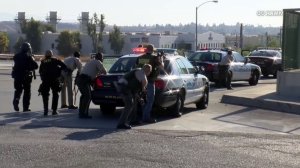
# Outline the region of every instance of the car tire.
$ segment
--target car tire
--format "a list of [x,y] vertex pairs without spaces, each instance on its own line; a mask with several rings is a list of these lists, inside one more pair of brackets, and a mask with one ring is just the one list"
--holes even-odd
[[197,102],[196,103],[196,108],[199,109],[206,109],[208,107],[209,99],[209,89],[207,88],[205,88],[205,90],[203,94],[203,97]]
[[258,84],[259,76],[259,72],[255,71],[252,73],[250,80],[249,78],[249,84],[250,86],[254,86]]
[[116,107],[117,106],[111,105],[100,105],[100,108],[102,112],[102,114],[107,115],[113,115],[115,113]]
[[176,117],[181,117],[182,115],[182,110],[184,105],[182,104],[184,103],[183,100],[182,96],[180,93],[177,97],[177,100],[175,104],[170,108],[170,112]]

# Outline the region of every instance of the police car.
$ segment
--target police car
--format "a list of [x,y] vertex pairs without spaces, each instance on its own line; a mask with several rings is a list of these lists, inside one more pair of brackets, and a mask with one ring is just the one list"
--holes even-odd
[[[198,72],[189,61],[185,57],[177,55],[166,55],[164,59],[164,70],[161,71],[155,83],[156,95],[155,94],[154,109],[160,109],[167,110],[177,116],[181,116],[184,104],[194,103],[198,109],[204,109],[208,107],[209,93],[209,82],[208,78]],[[101,111],[105,114],[114,113],[116,107],[123,107],[124,105],[121,95],[117,91],[113,83],[117,81],[126,73],[137,67],[136,66],[136,61],[141,54],[130,54],[121,57],[114,63],[106,75],[102,75],[96,78],[92,94],[92,102],[97,105],[100,105]]]
[[[219,81],[219,74],[218,67],[219,63],[223,57],[227,54],[227,52],[223,50],[201,50],[193,53],[188,57],[188,59],[193,65],[198,67],[202,70],[204,75],[208,77],[210,81],[215,82],[219,82],[224,83],[224,81]],[[229,70],[231,75],[232,81],[248,81],[251,86],[253,85],[257,85],[259,79],[262,73],[261,74],[261,69],[258,65],[251,63],[249,63],[249,59],[244,57],[240,54],[237,52],[233,51],[233,54],[234,60],[231,64]]]

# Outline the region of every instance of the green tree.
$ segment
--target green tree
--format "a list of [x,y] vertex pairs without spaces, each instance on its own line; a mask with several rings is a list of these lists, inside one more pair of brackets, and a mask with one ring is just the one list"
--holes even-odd
[[103,14],[100,15],[100,20],[98,17],[96,13],[95,12],[92,18],[88,23],[87,28],[88,26],[88,35],[92,38],[93,48],[93,52],[103,52],[103,47],[102,43],[103,39],[103,33],[105,26],[105,24],[104,19],[105,19]]
[[14,51],[17,52],[18,52],[21,46],[25,41],[25,39],[24,38],[20,36],[14,46]]
[[8,50],[9,40],[8,36],[6,32],[0,32],[0,53],[6,52]]
[[57,44],[58,43],[56,48],[58,51],[60,55],[66,56],[70,55],[75,51],[79,51],[81,47],[80,34],[79,32],[62,31],[56,40]]
[[28,23],[27,21],[24,31],[25,30],[24,34],[26,35],[26,41],[28,41],[31,45],[34,53],[36,53],[40,52],[41,46],[42,36],[43,24],[39,21],[35,21],[32,17],[31,19]]
[[125,41],[124,42],[124,37],[122,37],[120,29],[115,25],[114,24],[113,31],[109,33],[109,41],[111,45],[110,45],[112,50],[116,53],[114,54],[120,54],[123,48]]

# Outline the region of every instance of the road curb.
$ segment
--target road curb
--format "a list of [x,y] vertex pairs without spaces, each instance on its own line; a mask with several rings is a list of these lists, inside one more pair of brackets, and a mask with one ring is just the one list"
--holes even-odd
[[284,101],[274,100],[266,98],[251,98],[240,96],[230,94],[226,94],[222,96],[221,103],[225,103],[229,104],[245,106],[255,107],[264,109],[276,111],[289,113],[296,114],[300,114],[300,103]]

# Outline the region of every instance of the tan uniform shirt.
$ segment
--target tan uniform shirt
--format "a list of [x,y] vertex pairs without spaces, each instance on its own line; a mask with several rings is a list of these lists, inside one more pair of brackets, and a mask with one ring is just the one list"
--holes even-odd
[[82,64],[79,58],[72,56],[67,57],[65,60],[64,58],[64,62],[68,69],[72,70],[73,71],[77,68],[79,72],[80,72],[82,68]]
[[219,64],[222,65],[230,65],[231,61],[232,63],[234,59],[232,55],[230,55],[226,54],[228,55],[224,56]]
[[107,72],[103,65],[101,61],[94,59],[90,61],[85,64],[85,65],[82,69],[81,74],[84,74],[90,76],[92,80],[96,78],[96,76],[100,75],[101,74],[106,74]]

